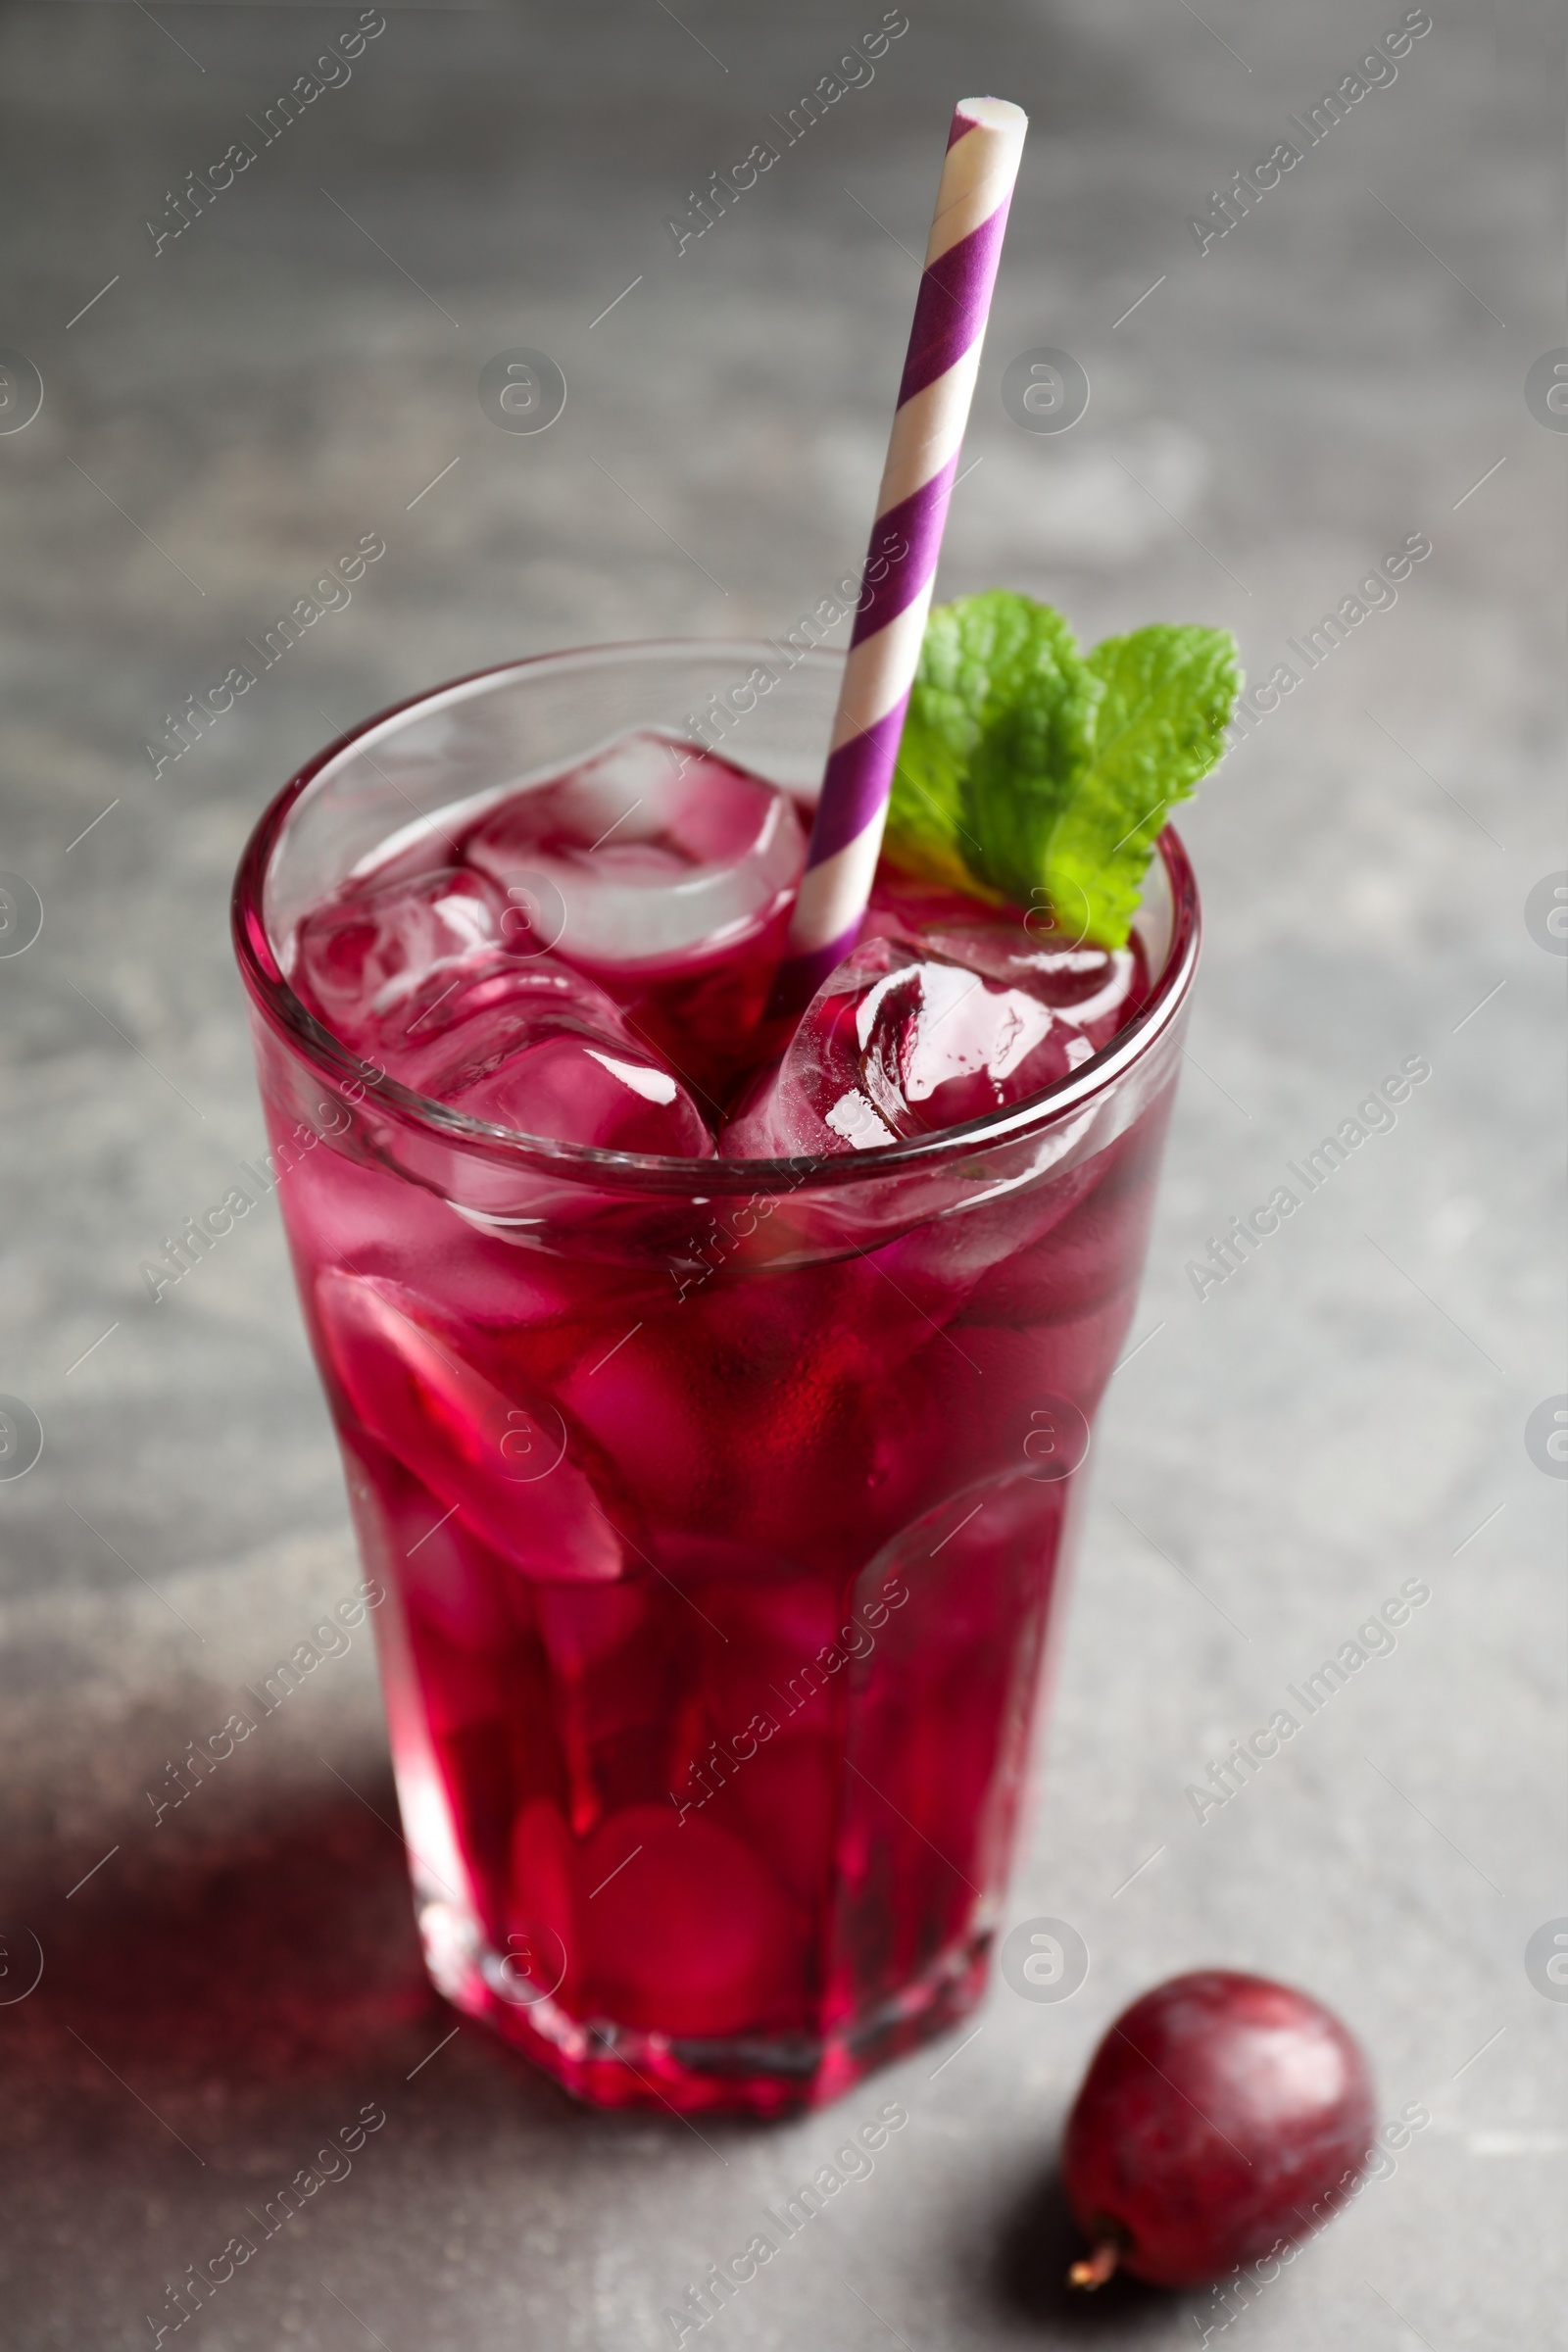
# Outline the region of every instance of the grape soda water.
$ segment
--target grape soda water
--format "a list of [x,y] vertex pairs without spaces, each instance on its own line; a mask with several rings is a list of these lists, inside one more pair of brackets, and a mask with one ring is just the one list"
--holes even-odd
[[377,1621],[392,1749],[428,1968],[441,1990],[593,2101],[772,2113],[828,2097],[974,2004],[1000,1911],[1054,1599],[1081,1501],[1092,1420],[1133,1315],[1197,947],[1197,899],[1179,843],[1165,835],[1134,941],[1108,955],[1009,910],[881,873],[860,942],[791,1033],[762,1021],[799,873],[837,674],[832,656],[803,662],[714,756],[692,741],[684,715],[757,649],[664,646],[545,657],[444,689],[363,728],[297,777],[263,819],[240,871],[235,921],[300,1297],[340,1437],[365,1563],[390,1593]]

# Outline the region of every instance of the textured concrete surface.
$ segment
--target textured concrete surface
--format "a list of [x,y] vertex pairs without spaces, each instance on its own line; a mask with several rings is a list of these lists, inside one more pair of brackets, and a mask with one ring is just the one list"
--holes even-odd
[[[1067,2311],[1052,2149],[1088,2048],[1126,1997],[1178,1967],[1215,1960],[1299,1979],[1344,2011],[1374,2052],[1385,2113],[1419,2099],[1433,2118],[1382,2180],[1234,2324],[1231,2342],[1442,2352],[1559,2341],[1567,2012],[1526,1975],[1526,1940],[1564,1913],[1562,1485],[1526,1450],[1526,1419],[1563,1385],[1554,1197],[1563,961],[1526,901],[1564,858],[1556,829],[1564,436],[1530,414],[1526,369],[1561,342],[1560,25],[1543,0],[1433,1],[1434,29],[1206,254],[1185,222],[1400,21],[1397,2],[908,0],[909,30],[743,201],[680,256],[665,222],[709,172],[735,163],[882,12],[834,4],[386,9],[386,30],[270,145],[246,125],[357,21],[351,9],[60,0],[0,19],[5,344],[42,374],[42,413],[0,442],[5,536],[0,863],[39,894],[42,935],[0,964],[5,1072],[0,1386],[40,1417],[42,1460],[2,1484],[0,2291],[8,2346],[131,2348],[172,2317],[166,2297],[368,2103],[386,2123],[188,2326],[210,2347],[629,2347],[671,2340],[660,2313],[882,2096],[905,2099],[910,2128],[708,2331],[735,2347],[1193,2342],[1222,2311],[1127,2289]],[[328,729],[445,674],[564,641],[785,628],[858,558],[949,104],[985,87],[1019,98],[1035,118],[944,571],[949,592],[1004,580],[1059,601],[1090,636],[1157,615],[1230,622],[1255,680],[1410,533],[1433,553],[1257,725],[1192,815],[1210,943],[1138,1334],[1105,1414],[1091,1522],[1012,1917],[1064,1916],[1090,1946],[1089,1981],[1060,2006],[994,1990],[975,2039],[912,2059],[838,2112],[771,2132],[582,2114],[463,2024],[421,1984],[367,1641],[333,1662],[176,1815],[152,1820],[167,1766],[354,1578],[339,1479],[270,1209],[154,1307],[136,1267],[261,1140],[224,922],[228,875],[254,814]],[[1238,1798],[1200,1825],[1183,1789],[1411,1576],[1432,1598]],[[1200,1302],[1184,1268],[1407,1055],[1432,1074],[1255,1257]],[[387,556],[177,763],[144,746],[366,532]],[[537,347],[566,373],[565,414],[537,438],[497,430],[474,391],[487,359]],[[1007,360],[1046,345],[1079,360],[1093,400],[1070,433],[1022,432],[1000,400]],[[173,195],[238,139],[257,160],[175,237]]]

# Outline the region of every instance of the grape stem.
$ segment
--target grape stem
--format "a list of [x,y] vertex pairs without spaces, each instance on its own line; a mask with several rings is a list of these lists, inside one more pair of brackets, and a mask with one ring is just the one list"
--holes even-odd
[[1100,2239],[1089,2258],[1076,2261],[1067,2272],[1067,2282],[1073,2287],[1091,2291],[1104,2284],[1114,2274],[1118,2261],[1118,2249],[1114,2241],[1107,2237]]

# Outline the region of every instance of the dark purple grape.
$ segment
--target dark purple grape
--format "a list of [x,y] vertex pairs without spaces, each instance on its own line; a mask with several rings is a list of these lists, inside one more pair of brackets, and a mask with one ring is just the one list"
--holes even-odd
[[1142,1996],[1110,2028],[1094,2058],[1067,2124],[1063,2153],[1065,2193],[1094,2250],[1068,2274],[1073,2284],[1096,2287],[1119,2268],[1154,2284],[1179,2288],[1202,2285],[1309,2234],[1350,2195],[1367,2162],[1375,2124],[1370,2068],[1354,2039],[1331,2013],[1304,1993],[1260,1978],[1211,1969],[1174,1978]]

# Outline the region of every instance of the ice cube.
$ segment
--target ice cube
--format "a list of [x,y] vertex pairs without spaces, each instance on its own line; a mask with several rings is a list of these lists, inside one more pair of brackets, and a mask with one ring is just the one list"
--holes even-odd
[[416,877],[353,884],[307,913],[296,931],[290,976],[297,992],[335,1036],[363,1050],[403,1035],[428,1004],[449,993],[464,977],[506,960],[505,902],[486,878],[460,868],[444,867]]
[[476,1343],[407,1287],[386,1279],[326,1269],[316,1280],[315,1297],[328,1359],[354,1412],[372,1437],[498,1553],[532,1580],[604,1583],[623,1573],[627,1562],[614,1523],[625,1526],[625,1506],[606,1463],[583,1432],[569,1428],[558,1405],[531,1391],[510,1365],[501,1384],[471,1361]]
[[798,1969],[798,1930],[788,1902],[756,1852],[730,1834],[696,1817],[678,1823],[667,1805],[640,1804],[608,1815],[588,1842],[576,1875],[586,1896],[576,1907],[586,1999],[620,2024],[680,2034],[715,2036],[766,2026],[788,2011]]
[[516,792],[479,821],[463,846],[468,861],[511,895],[514,906],[539,910],[542,948],[558,947],[573,963],[620,970],[698,950],[731,952],[785,911],[805,858],[802,822],[786,794],[701,749],[647,730],[628,733],[569,772]]
[[331,1031],[412,1089],[489,1122],[547,1139],[683,1157],[708,1155],[712,1138],[686,1090],[634,1037],[620,1008],[591,978],[533,949],[500,886],[478,872],[445,868],[370,887],[353,886],[306,916],[296,935],[294,985]]
[[[639,1306],[559,1381],[561,1403],[612,1456],[655,1536],[648,1545],[661,1571],[691,1592],[704,1616],[715,1616],[699,1579],[761,1577],[779,1562],[851,1559],[870,1497],[856,1477],[883,1365],[874,1348],[842,1345],[837,1329],[809,1306],[832,1308],[842,1292],[811,1269],[801,1276],[803,1300],[756,1296],[776,1286],[747,1281],[706,1289],[679,1304]],[[835,1511],[824,1519],[818,1482],[802,1475],[801,1463],[825,1446],[831,1431],[834,1461],[844,1465]],[[925,1338],[930,1324],[904,1306],[880,1276],[866,1271],[857,1304],[872,1290],[883,1294]],[[689,1328],[694,1314],[701,1318],[701,1346]]]
[[1148,994],[1148,975],[1140,943],[1134,938],[1123,951],[1109,952],[1081,943],[1057,927],[1047,909],[1022,910],[992,905],[885,867],[878,872],[858,944],[880,937],[911,940],[1004,986],[1023,988],[1049,1004],[1065,1027],[1081,1029],[1098,1052],[1133,1014]]
[[1113,953],[1032,939],[1020,924],[948,893],[924,893],[919,931],[906,927],[915,908],[873,906],[871,932],[819,989],[776,1069],[756,1088],[720,1140],[726,1155],[758,1157],[865,1151],[919,1134],[936,1132],[1019,1103],[1086,1062],[1113,1036],[1139,1001],[1141,966],[1133,951]]
[[445,1516],[446,1504],[406,1475],[395,1477],[400,1506],[396,1533],[399,1548],[398,1576],[407,1610],[420,1628],[430,1627],[447,1645],[480,1660],[504,1660],[518,1639],[518,1612],[508,1604],[508,1587],[516,1581],[509,1564]]
[[593,980],[548,956],[518,956],[501,939],[495,906],[479,877],[446,875],[381,895],[379,903],[341,901],[313,914],[302,928],[299,962],[307,999],[339,1036],[414,1091],[522,1134],[623,1151],[688,1157],[710,1154],[712,1138],[686,1089],[634,1037],[620,1009]]
[[707,1157],[713,1150],[712,1137],[686,1087],[634,1039],[614,1004],[587,977],[543,958],[487,975],[460,989],[458,1016],[409,1040],[389,1065],[404,1083],[475,1118],[524,1134],[618,1151],[682,1157]]

